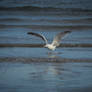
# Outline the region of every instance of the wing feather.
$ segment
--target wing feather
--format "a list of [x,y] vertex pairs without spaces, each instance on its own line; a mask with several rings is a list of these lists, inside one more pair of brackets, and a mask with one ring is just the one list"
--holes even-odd
[[61,39],[67,34],[71,32],[72,31],[63,31],[65,32],[61,32],[56,35],[53,40],[52,43],[53,46],[59,46],[60,44]]
[[44,41],[45,41],[46,45],[47,43],[47,39],[42,35],[37,33],[31,32],[26,33],[29,34],[39,37]]

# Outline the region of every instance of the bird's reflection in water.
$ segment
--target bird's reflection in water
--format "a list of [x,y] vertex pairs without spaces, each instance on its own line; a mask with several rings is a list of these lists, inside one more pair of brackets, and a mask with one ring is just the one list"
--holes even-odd
[[[60,80],[61,80],[63,76],[62,76],[62,74],[64,70],[63,63],[54,62],[54,63],[46,63],[46,62],[42,64],[38,64],[33,67],[34,68],[34,71],[30,71],[31,73],[30,73],[30,78],[32,78],[32,79],[38,79],[39,81],[44,81],[44,80],[47,80],[47,81],[45,81],[46,82],[48,83],[48,80],[50,82],[50,80],[53,80],[51,81],[52,84],[52,81],[55,81],[54,79],[57,79],[57,78]],[[56,80],[57,81],[57,80]]]
[[60,52],[54,51],[51,51],[47,52],[48,57],[51,58],[59,58],[62,53]]

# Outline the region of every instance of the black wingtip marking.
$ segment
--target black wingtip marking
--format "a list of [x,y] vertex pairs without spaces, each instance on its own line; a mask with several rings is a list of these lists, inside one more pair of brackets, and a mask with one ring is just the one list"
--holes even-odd
[[29,32],[26,34],[35,34],[33,32]]
[[64,33],[70,33],[72,31],[64,31]]
[[41,39],[45,41],[45,38],[41,35],[37,33],[31,32],[26,33],[28,34],[31,35],[29,34],[37,36],[41,38],[43,38]]

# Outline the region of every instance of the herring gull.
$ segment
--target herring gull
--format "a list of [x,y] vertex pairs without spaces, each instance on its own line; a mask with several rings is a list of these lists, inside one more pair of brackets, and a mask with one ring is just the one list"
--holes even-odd
[[58,45],[59,47],[61,39],[67,34],[71,32],[72,31],[63,31],[65,32],[61,32],[57,34],[56,35],[53,40],[51,44],[48,44],[48,42],[46,38],[46,37],[41,34],[36,33],[32,32],[28,32],[27,34],[33,35],[39,37],[43,40],[45,41],[45,46],[43,46],[51,50],[55,50]]

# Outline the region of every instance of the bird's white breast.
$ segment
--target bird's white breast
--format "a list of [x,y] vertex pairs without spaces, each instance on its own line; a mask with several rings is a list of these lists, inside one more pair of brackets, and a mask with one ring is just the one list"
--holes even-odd
[[51,45],[53,44],[48,44],[47,47],[51,50],[55,50],[56,46]]

